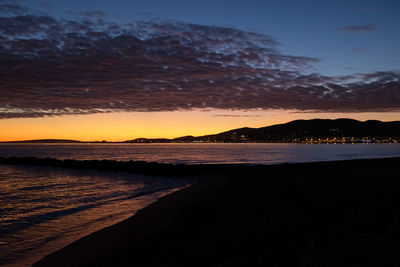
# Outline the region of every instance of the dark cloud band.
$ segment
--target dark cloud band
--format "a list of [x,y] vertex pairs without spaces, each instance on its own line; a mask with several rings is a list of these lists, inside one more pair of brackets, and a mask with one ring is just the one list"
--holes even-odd
[[271,36],[229,28],[198,25],[160,20],[121,22],[107,21],[104,13],[95,11],[82,13],[75,19],[57,19],[53,17],[26,13],[25,9],[16,5],[12,7],[0,4],[0,11],[7,14],[0,16],[0,118],[34,117],[121,111],[165,111],[199,109],[288,109],[342,112],[347,111],[377,111],[398,110],[400,106],[400,74],[392,72],[384,72],[343,77],[328,77],[317,74],[306,74],[302,70],[307,69],[318,60],[312,58],[283,55],[277,51],[278,44]]

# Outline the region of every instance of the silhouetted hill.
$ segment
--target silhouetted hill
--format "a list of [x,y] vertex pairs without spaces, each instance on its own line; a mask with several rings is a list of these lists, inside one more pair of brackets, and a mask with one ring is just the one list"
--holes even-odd
[[[400,121],[385,122],[374,120],[370,120],[363,122],[351,119],[314,119],[310,120],[296,120],[287,123],[258,128],[251,128],[247,127],[235,129],[213,135],[197,136],[185,136],[172,139],[162,138],[153,139],[147,138],[139,138],[122,142],[125,143],[162,143],[185,142],[284,142],[365,142],[400,142]],[[38,140],[15,141],[12,143],[81,143],[82,141],[62,139],[42,139]],[[119,142],[92,141],[88,143],[117,143]]]
[[400,137],[400,121],[390,122],[384,122],[372,120],[363,122],[351,119],[338,119],[334,120],[326,119],[314,119],[312,120],[296,120],[288,123],[258,128],[250,128],[246,127],[232,130],[213,135],[209,135],[197,137],[181,137],[172,140],[176,142],[194,142],[198,141],[211,142],[291,142],[320,139],[325,140],[335,138],[347,138],[347,140],[352,140],[359,141],[364,138],[373,139],[397,138]]

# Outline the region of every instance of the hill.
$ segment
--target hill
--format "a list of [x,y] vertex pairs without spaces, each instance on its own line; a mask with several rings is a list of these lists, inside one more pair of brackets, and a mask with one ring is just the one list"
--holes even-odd
[[338,119],[334,120],[326,119],[314,119],[312,120],[296,120],[288,123],[258,128],[240,128],[216,134],[196,137],[187,136],[173,139],[174,142],[299,142],[319,140],[321,142],[326,142],[343,140],[356,142],[369,140],[374,141],[378,140],[382,141],[386,140],[389,141],[400,137],[400,121],[390,122],[384,122],[373,120],[363,122],[351,119]]
[[[204,142],[220,142],[231,143],[254,142],[265,142],[302,143],[306,142],[310,143],[334,143],[339,142],[346,143],[369,142],[400,142],[400,121],[385,122],[374,120],[370,120],[363,122],[356,120],[343,118],[334,120],[328,119],[297,120],[286,123],[258,128],[251,128],[247,127],[235,129],[211,135],[197,136],[198,137],[189,135],[172,139],[162,138],[153,139],[147,138],[139,138],[122,142],[125,143],[181,143]],[[63,139],[40,139],[38,140],[33,140],[6,142],[2,143],[82,143],[82,141]],[[121,143],[119,142],[93,141],[84,143]]]

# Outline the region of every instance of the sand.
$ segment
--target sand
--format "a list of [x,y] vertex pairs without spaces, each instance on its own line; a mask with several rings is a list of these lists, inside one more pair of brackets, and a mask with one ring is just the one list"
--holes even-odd
[[167,196],[145,208],[129,219],[85,237],[45,257],[33,266],[289,266],[379,266],[390,263],[400,263],[400,181],[400,158],[388,159],[360,160],[336,162],[296,164],[286,164],[274,166],[226,166],[202,173],[193,186]]

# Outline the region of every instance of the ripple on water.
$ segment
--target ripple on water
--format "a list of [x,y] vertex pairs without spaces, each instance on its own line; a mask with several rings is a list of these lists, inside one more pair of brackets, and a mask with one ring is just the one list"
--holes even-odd
[[45,167],[35,167],[0,165],[0,186],[1,190],[0,199],[0,265],[16,265],[21,266],[28,265],[43,256],[85,235],[129,217],[137,211],[164,195],[186,184],[183,180],[120,173],[70,170]]

